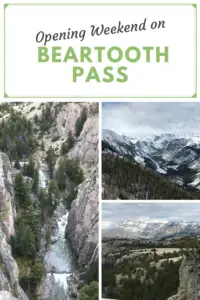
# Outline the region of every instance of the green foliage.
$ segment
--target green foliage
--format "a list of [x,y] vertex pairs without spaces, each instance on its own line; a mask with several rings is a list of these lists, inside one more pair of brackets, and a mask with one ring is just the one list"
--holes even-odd
[[59,140],[59,136],[56,136],[52,137],[51,141],[53,142],[57,142],[55,141]]
[[45,150],[44,141],[42,139],[41,146],[41,150],[44,151]]
[[49,216],[52,216],[54,211],[59,203],[60,199],[60,195],[58,186],[56,181],[55,180],[51,180],[49,183],[48,194],[48,205],[47,203],[48,212]]
[[28,208],[28,207],[31,203],[30,199],[30,195],[29,190],[27,184],[24,180],[24,178],[21,172],[20,172],[16,175],[14,185],[15,197],[17,205],[18,208],[22,208],[24,209]]
[[45,274],[45,270],[43,262],[38,261],[40,262],[36,262],[34,266],[32,267],[31,272],[29,277],[29,281],[31,285],[36,287],[38,283],[40,283],[42,279],[42,278]]
[[65,155],[68,151],[68,147],[66,142],[63,142],[60,149],[60,155]]
[[60,194],[58,186],[55,180],[51,180],[49,183],[48,192],[46,192],[46,190],[42,188],[39,190],[38,199],[39,204],[41,209],[41,218],[42,224],[44,223],[46,218],[51,217],[52,217],[53,213],[60,201]]
[[62,190],[66,189],[64,188],[69,188],[69,190],[75,189],[69,185],[71,184],[69,183],[74,183],[76,186],[80,184],[84,179],[84,177],[82,169],[81,169],[79,164],[78,161],[65,157],[60,159],[59,164],[55,177],[58,184],[58,187]]
[[35,169],[34,172],[33,180],[32,185],[32,190],[36,195],[38,193],[39,183],[39,174],[38,169]]
[[17,159],[14,164],[14,167],[17,169],[21,169],[21,167],[19,159]]
[[34,116],[34,121],[37,126],[38,123],[38,119],[39,121],[38,116],[36,113]]
[[38,124],[42,133],[48,132],[49,129],[53,126],[57,115],[62,108],[62,106],[66,104],[49,102],[50,103],[42,103],[41,106],[42,110],[40,118],[38,118],[37,124]]
[[71,131],[69,131],[67,141],[62,144],[61,149],[61,155],[65,155],[74,145],[74,139]]
[[[13,256],[18,259],[24,261],[23,265],[20,267],[20,283],[24,289],[29,295],[34,296],[35,294],[37,284],[40,282],[44,274],[44,267],[43,262],[36,261],[37,257],[37,253],[40,249],[41,233],[41,210],[40,205],[36,202],[31,202],[30,197],[30,191],[27,185],[24,181],[23,175],[20,173],[18,173],[15,178],[15,198],[17,201],[18,210],[17,208],[17,217],[15,220],[15,234],[11,238],[11,244],[12,248]],[[38,177],[34,174],[34,178]],[[34,173],[38,172],[36,169]],[[32,188],[35,186],[36,189],[37,183]],[[22,270],[23,274],[21,274]]]
[[177,293],[178,288],[179,284],[179,274],[178,270],[179,270],[180,263],[175,263],[171,260],[170,262],[166,261],[164,268],[159,270],[156,278],[153,283],[148,282],[142,282],[138,279],[133,280],[131,279],[123,279],[123,288],[120,293],[120,299],[125,300],[134,299],[138,300],[142,299],[147,300],[167,300],[171,296]]
[[46,103],[46,104],[42,106],[42,111],[40,119],[39,118],[38,123],[42,132],[43,133],[49,130],[53,125],[54,119],[54,115],[51,108],[52,108],[53,103]]
[[88,285],[83,286],[80,291],[80,293],[79,300],[97,300],[99,299],[98,294],[98,282],[94,281],[92,282]]
[[38,201],[40,205],[40,206],[42,209],[47,206],[48,200],[47,201],[48,196],[45,189],[44,188],[40,188],[38,197]]
[[75,134],[77,138],[80,134],[83,128],[85,121],[86,123],[87,117],[87,111],[86,107],[82,107],[84,108],[82,109],[80,117],[78,117],[75,125]]
[[29,188],[24,180],[22,173],[18,173],[15,178],[14,188],[16,203],[17,201],[17,211],[18,213],[17,218],[15,221],[15,236],[12,237],[12,247],[14,254],[19,255],[26,257],[30,257],[34,258],[39,247],[40,237],[40,217],[41,213],[40,209],[37,205],[32,203],[30,199],[30,192]]
[[102,178],[105,185],[104,188],[103,199],[170,199],[193,199],[192,195],[150,169],[142,166],[128,158],[127,157],[123,158],[110,154],[103,154],[102,159]]
[[69,209],[71,208],[71,205],[72,201],[76,199],[78,193],[78,189],[77,189],[75,184],[74,183],[70,183],[68,189],[68,191],[64,194],[64,198],[63,198],[66,208]]
[[42,224],[44,224],[46,215],[48,211],[48,195],[45,189],[41,188],[40,189],[38,195],[38,201],[41,208],[41,220]]
[[70,130],[68,134],[67,141],[68,152],[74,145],[74,140],[71,130]]
[[42,279],[45,274],[45,270],[43,261],[39,261],[41,260],[34,262],[31,263],[31,261],[24,269],[24,265],[23,264],[24,273],[26,273],[21,276],[20,277],[20,285],[26,292],[30,300],[31,299],[36,299],[35,294],[37,285],[41,282]]
[[30,157],[28,163],[29,164],[24,164],[24,175],[32,178],[34,177],[35,169],[35,164],[32,158],[33,157]]
[[1,103],[0,106],[0,112],[4,114],[9,113],[11,109],[12,109],[10,104],[7,102],[3,102],[5,103]]
[[56,155],[54,149],[51,147],[50,147],[47,152],[46,161],[48,165],[50,177],[52,180],[53,176],[54,167],[56,160]]
[[7,153],[10,159],[15,161],[16,160],[22,160],[23,156],[27,156],[31,154],[35,150],[37,146],[37,142],[34,135],[31,121],[27,120],[24,116],[22,116],[20,112],[16,112],[12,109],[10,109],[10,117],[6,120],[3,119],[1,122],[0,141],[0,147],[1,151]]
[[16,254],[26,257],[30,257],[35,258],[36,254],[36,245],[35,238],[34,234],[29,225],[22,221],[20,221],[16,229],[15,237],[14,235],[12,238],[12,246],[13,252],[16,256]]
[[25,257],[30,257],[35,258],[36,252],[39,250],[41,234],[40,231],[40,216],[41,212],[40,212],[39,208],[33,207],[33,205],[31,205],[25,210],[27,211],[20,211],[16,220],[15,221],[15,234],[12,238],[12,246],[13,252],[15,255],[19,255]]
[[[174,255],[174,253],[166,253],[159,256],[154,250],[154,255],[140,251],[140,255],[132,256],[132,250],[136,248],[131,243],[126,246],[124,242],[122,248],[118,247],[110,253],[110,252],[103,257],[102,278],[103,293],[106,298],[110,298],[126,300],[132,299],[139,300],[166,300],[171,296],[177,293],[179,282],[179,269],[181,260],[174,263],[172,260],[165,259],[160,267],[157,267],[151,264],[157,262],[161,259],[167,258],[168,254],[172,257],[180,256],[181,255],[180,251]],[[117,273],[121,275],[120,285],[116,280]],[[119,259],[117,265],[116,263],[116,259]],[[147,244],[143,246],[147,248]]]

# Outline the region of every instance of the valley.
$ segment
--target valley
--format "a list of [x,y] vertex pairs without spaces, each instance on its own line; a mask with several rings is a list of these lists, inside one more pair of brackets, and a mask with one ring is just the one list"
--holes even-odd
[[0,108],[0,236],[0,298],[11,300],[57,300],[83,299],[92,289],[97,298],[98,294],[98,156],[98,103],[62,103],[1,103]]
[[[140,138],[133,138],[118,134],[110,130],[103,130],[102,139],[103,161],[102,165],[103,179],[103,198],[106,199],[199,199],[200,181],[200,137],[198,134],[192,135],[183,135],[163,134],[159,136],[154,135]],[[124,178],[124,182],[123,187],[121,178]],[[118,171],[112,172],[113,167]],[[117,192],[118,189],[122,192]]]
[[[199,266],[199,257],[196,249],[200,249],[199,228],[199,224],[190,224],[195,230],[191,232],[187,231],[186,227],[180,222],[176,222],[176,225],[171,223],[165,223],[165,231],[160,227],[164,227],[161,223],[141,220],[133,222],[129,221],[125,222],[115,231],[111,229],[103,231],[102,242],[103,255],[102,262],[102,288],[103,298],[126,300],[130,299],[137,300],[143,299],[150,300],[158,299],[159,300],[186,300],[199,299],[194,297],[195,293],[199,294],[199,279],[197,279],[196,291],[194,285],[194,281],[198,277],[194,263],[195,256],[195,266]],[[127,235],[124,234],[122,227],[124,227]],[[147,232],[151,226],[151,234]],[[185,227],[184,232],[179,229]],[[167,234],[170,230],[170,236]],[[174,226],[173,230],[170,229]]]

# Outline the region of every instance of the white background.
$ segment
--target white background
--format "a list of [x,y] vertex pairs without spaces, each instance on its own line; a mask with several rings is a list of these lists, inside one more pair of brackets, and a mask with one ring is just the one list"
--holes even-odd
[[[42,97],[46,96],[69,97],[136,97],[191,97],[196,93],[195,80],[195,8],[189,4],[185,6],[77,6],[19,6],[9,5],[6,9],[6,81],[5,92],[10,97]],[[165,46],[169,46],[169,62],[165,63],[161,56],[161,63],[156,63],[155,50],[151,55],[151,62],[146,64],[144,51],[138,63],[129,63],[124,59],[118,63],[112,63],[107,60],[105,55],[102,63],[96,63],[95,51],[92,56],[94,63],[78,63],[68,62],[54,63],[50,62],[44,63],[37,63],[37,48],[44,45],[36,43],[36,34],[41,30],[50,34],[67,31],[68,27],[74,30],[86,29],[86,37],[82,43],[79,38],[62,41],[52,41],[47,44],[50,50],[52,46],[60,46],[65,50],[72,45],[78,54],[81,46],[104,46],[108,48],[114,46],[118,46],[125,50],[132,45],[138,47],[149,46],[160,47],[162,52]],[[98,37],[90,37],[91,25],[116,26],[120,20],[124,25],[143,22],[147,17],[147,30],[113,35],[102,35]],[[115,75],[117,76],[117,68],[121,66],[127,66],[128,82],[120,83],[115,81],[108,83],[92,81],[84,83],[91,66],[96,66],[101,80],[103,76],[103,68],[107,66],[113,66]],[[84,68],[85,72],[84,76],[78,78],[76,83],[72,83],[72,67],[77,65]],[[165,21],[165,29],[153,30],[149,27],[152,21]],[[64,59],[65,51],[62,56]]]

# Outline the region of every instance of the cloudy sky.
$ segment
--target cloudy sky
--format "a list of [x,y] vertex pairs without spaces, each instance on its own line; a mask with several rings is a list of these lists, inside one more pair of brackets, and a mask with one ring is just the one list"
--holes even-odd
[[137,136],[145,136],[153,134],[171,133],[180,134],[185,134],[200,133],[200,103],[141,103],[137,102],[133,103],[124,103],[126,102],[116,103],[103,103],[102,110],[102,125],[103,129],[109,129],[121,134],[134,137]]
[[185,221],[200,221],[200,203],[103,203],[102,223],[102,227],[105,228],[114,227],[119,224],[126,220],[135,220],[139,218],[147,218],[160,219],[172,221],[176,220]]

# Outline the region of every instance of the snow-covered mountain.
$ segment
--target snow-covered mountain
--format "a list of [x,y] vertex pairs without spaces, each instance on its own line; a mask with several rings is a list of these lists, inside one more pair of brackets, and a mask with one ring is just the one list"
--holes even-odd
[[157,239],[161,238],[174,237],[180,237],[189,235],[193,235],[200,236],[200,222],[185,222],[173,221],[145,218],[135,220],[127,220],[118,226],[110,228],[103,230],[103,236],[106,237],[134,238],[144,238],[151,239],[155,238]]
[[158,172],[168,177],[181,186],[183,186],[189,190],[192,189],[200,190],[200,134],[188,135],[177,135],[169,134],[155,135],[139,138],[133,138],[118,134],[110,130],[103,130],[102,137],[102,150],[113,152],[120,156],[124,156],[126,155],[131,156],[133,160]]

